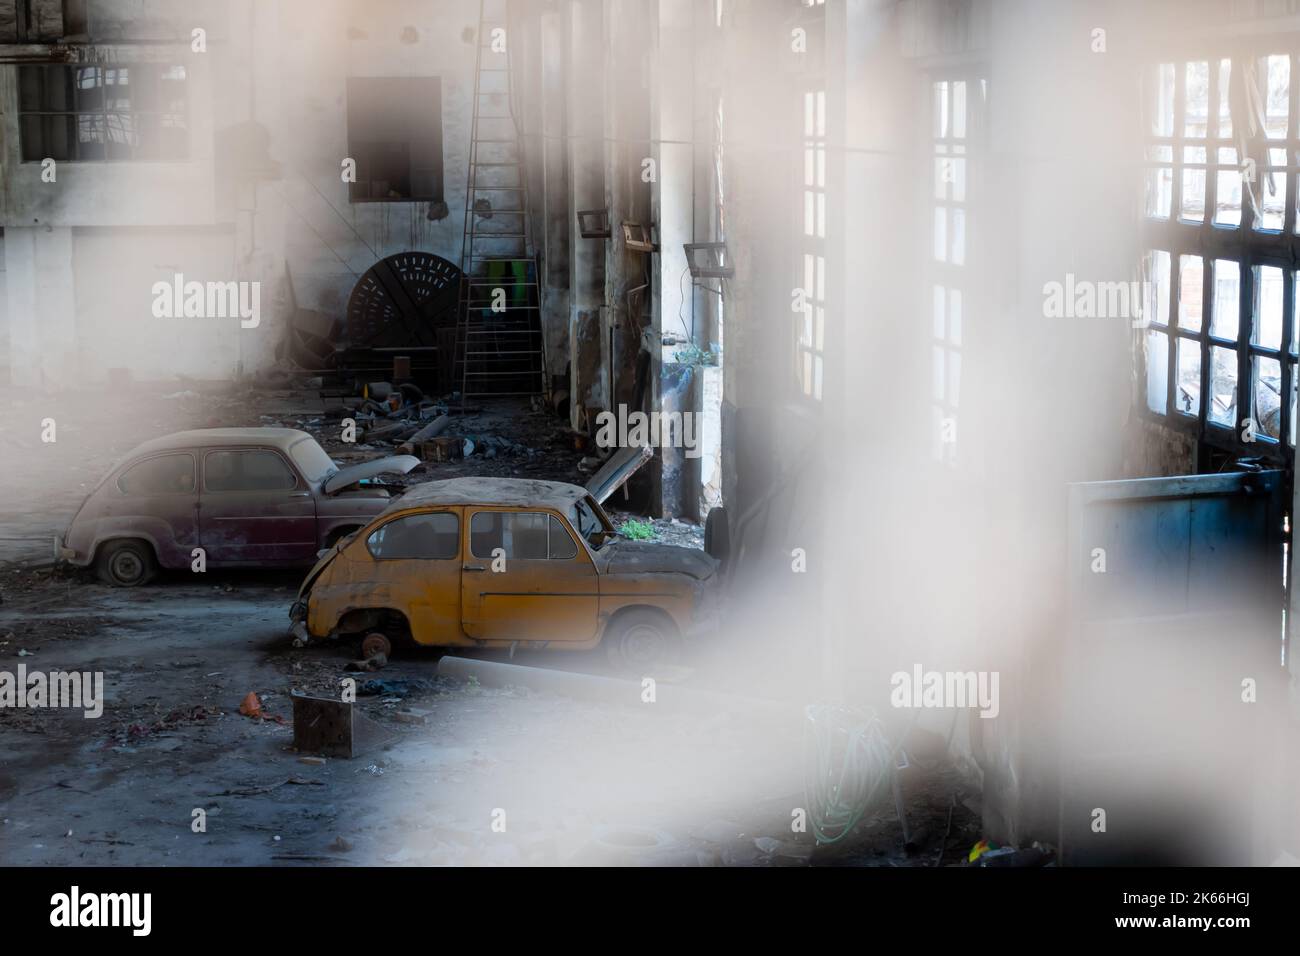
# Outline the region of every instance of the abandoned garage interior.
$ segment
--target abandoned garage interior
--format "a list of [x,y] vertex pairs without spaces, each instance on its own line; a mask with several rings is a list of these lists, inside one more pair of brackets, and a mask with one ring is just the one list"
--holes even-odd
[[1300,864],[1300,671],[1289,638],[1300,261],[1300,2],[1271,0],[0,0],[0,866],[689,866],[937,868]]

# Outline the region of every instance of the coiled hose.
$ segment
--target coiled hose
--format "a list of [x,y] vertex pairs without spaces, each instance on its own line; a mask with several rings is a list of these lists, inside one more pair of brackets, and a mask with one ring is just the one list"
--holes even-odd
[[873,712],[815,704],[805,707],[806,720],[804,741],[805,759],[804,788],[809,818],[818,844],[834,844],[849,834],[890,783],[900,747],[890,746],[882,721]]

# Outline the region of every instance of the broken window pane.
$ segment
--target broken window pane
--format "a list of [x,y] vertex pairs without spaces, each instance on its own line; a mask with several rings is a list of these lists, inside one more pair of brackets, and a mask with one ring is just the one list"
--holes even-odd
[[1275,359],[1257,355],[1254,359],[1253,396],[1254,405],[1253,414],[1258,434],[1278,439],[1280,435],[1281,379],[1280,363]]
[[[1291,327],[1290,346],[1290,350],[1292,354],[1296,354],[1300,349],[1297,338],[1300,333],[1300,325],[1297,321],[1299,310],[1297,302],[1293,300],[1293,307]],[[1293,273],[1293,282],[1300,282],[1300,273]]]
[[1180,259],[1180,278],[1178,324],[1180,328],[1199,332],[1202,326],[1203,266],[1201,256],[1183,255]]
[[1255,320],[1252,341],[1256,344],[1272,349],[1280,349],[1283,311],[1283,294],[1282,271],[1279,267],[1263,266],[1255,269]]
[[[1202,166],[1184,165],[1182,180],[1182,195],[1180,211],[1180,218],[1190,221],[1204,221],[1205,207],[1206,169]],[[1188,147],[1185,150],[1185,163],[1204,163],[1204,149]]]
[[1155,86],[1152,116],[1152,133],[1157,136],[1168,137],[1173,135],[1174,123],[1174,105],[1175,67],[1173,63],[1164,63],[1156,67],[1154,81]]
[[1144,315],[1151,322],[1163,325],[1169,322],[1170,254],[1163,250],[1152,250],[1148,255],[1146,266],[1146,274],[1147,284],[1145,288]]
[[934,99],[933,115],[934,119],[934,136],[938,139],[947,138],[949,126],[948,113],[949,102],[948,97],[948,84],[945,80],[935,83],[933,87]]
[[1290,365],[1290,390],[1288,442],[1293,448],[1296,443],[1297,391],[1297,365],[1293,361]]
[[1195,61],[1186,63],[1185,109],[1184,136],[1199,138],[1206,136],[1209,110],[1209,63],[1205,61]]
[[1199,342],[1179,336],[1177,343],[1177,373],[1176,408],[1178,412],[1195,417],[1199,416],[1200,408],[1201,353]]
[[[1158,166],[1147,169],[1146,196],[1146,214],[1153,217],[1169,218],[1172,204],[1172,189],[1173,171],[1171,166]],[[1152,151],[1158,156],[1165,153],[1172,157],[1171,147],[1157,147]]]
[[1149,330],[1146,339],[1147,406],[1152,411],[1161,414],[1167,414],[1168,352],[1168,335],[1161,331]]
[[1219,259],[1214,262],[1214,296],[1211,335],[1237,341],[1239,328],[1240,284],[1240,266],[1236,261]]
[[1214,221],[1217,225],[1232,226],[1239,226],[1241,221],[1241,200],[1242,178],[1239,171],[1220,171],[1217,175],[1217,191]]
[[1287,54],[1271,55],[1264,59],[1265,107],[1265,132],[1268,138],[1274,139],[1285,138],[1288,125],[1290,58]]
[[1287,173],[1280,171],[1268,171],[1262,174],[1260,186],[1260,214],[1256,224],[1257,229],[1280,230],[1284,227],[1285,202],[1287,187]]
[[1226,139],[1233,136],[1230,103],[1231,60],[1226,58],[1219,60],[1219,137]]
[[1210,349],[1211,361],[1210,404],[1207,410],[1207,418],[1214,423],[1234,428],[1236,423],[1237,370],[1237,352],[1232,349],[1214,346]]

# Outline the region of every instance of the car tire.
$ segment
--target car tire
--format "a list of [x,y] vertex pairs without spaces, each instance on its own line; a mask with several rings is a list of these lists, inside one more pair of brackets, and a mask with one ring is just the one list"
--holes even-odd
[[100,580],[111,586],[132,587],[146,584],[155,577],[158,569],[152,547],[146,542],[134,539],[109,542],[100,548],[96,558],[95,567]]
[[637,609],[621,615],[612,625],[613,630],[604,638],[608,660],[618,670],[638,676],[646,676],[647,669],[676,663],[681,658],[682,650],[680,637],[671,621],[665,615],[646,609]]

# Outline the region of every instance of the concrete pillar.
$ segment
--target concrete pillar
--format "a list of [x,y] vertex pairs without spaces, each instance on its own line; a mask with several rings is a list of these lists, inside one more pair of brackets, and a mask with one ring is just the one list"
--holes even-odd
[[[657,365],[661,366],[659,410],[664,413],[696,415],[699,369],[677,366],[675,357],[681,346],[661,346],[663,331],[707,349],[709,328],[696,328],[692,293],[683,244],[692,241],[695,150],[692,144],[696,95],[694,67],[696,4],[688,0],[658,0],[656,66],[651,93],[651,154],[657,161],[657,175],[651,189],[653,216],[662,250],[652,260],[656,301],[652,331]],[[695,459],[687,458],[683,449],[662,447],[661,505],[664,516],[697,515],[699,477]]]
[[72,229],[67,227],[32,226],[6,229],[4,247],[7,277],[6,288],[12,385],[22,387],[58,387],[72,384],[80,379],[76,343]]
[[577,234],[577,211],[605,206],[603,135],[602,117],[605,109],[603,61],[604,41],[604,0],[571,0],[567,7],[570,69],[566,78],[568,91],[569,221],[575,229],[570,264],[569,340],[571,423],[576,429],[583,421],[585,404],[606,404],[601,366],[602,339],[601,308],[604,301],[605,240],[581,239]]
[[540,209],[542,221],[534,224],[534,235],[540,237],[544,285],[542,320],[547,357],[547,369],[551,376],[563,373],[569,352],[570,282],[571,278],[570,247],[576,240],[576,219],[571,210],[568,175],[569,155],[567,132],[567,78],[569,59],[562,14],[554,8],[540,14],[538,63],[540,72],[538,130],[540,135],[528,141],[526,154],[530,163],[541,165]]

